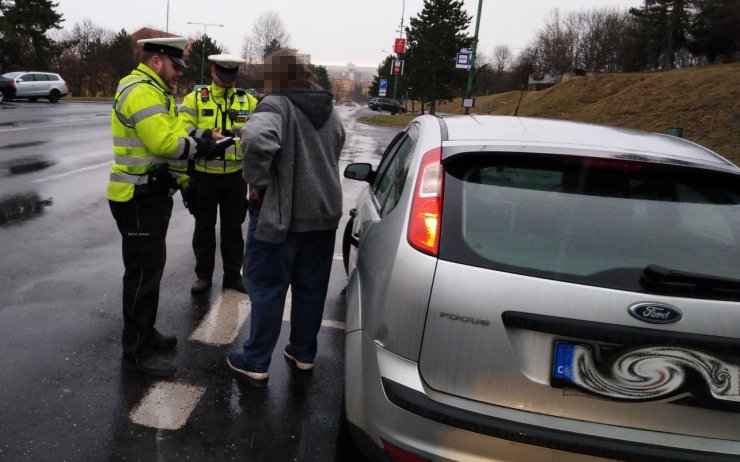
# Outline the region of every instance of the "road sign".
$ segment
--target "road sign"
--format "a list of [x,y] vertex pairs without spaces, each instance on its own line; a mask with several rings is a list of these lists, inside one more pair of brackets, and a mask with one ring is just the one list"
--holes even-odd
[[379,84],[379,90],[387,90],[388,83],[387,79],[380,79]]
[[397,54],[403,54],[405,51],[405,46],[406,40],[402,38],[396,38],[394,44],[394,52]]
[[456,68],[461,69],[469,69],[471,60],[471,52],[461,51],[456,54],[455,63],[456,61]]
[[386,96],[386,89],[379,89],[379,96],[384,97]]
[[403,73],[403,69],[404,61],[402,60],[394,60],[392,66],[392,74],[397,75],[399,75]]

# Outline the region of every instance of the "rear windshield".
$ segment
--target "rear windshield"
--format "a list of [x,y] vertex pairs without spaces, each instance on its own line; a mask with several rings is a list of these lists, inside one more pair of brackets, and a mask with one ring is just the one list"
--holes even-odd
[[523,156],[519,154],[464,157],[446,164],[445,193],[439,258],[471,265],[546,278],[606,287],[643,291],[640,279],[647,265],[657,265],[674,270],[735,279],[740,275],[740,176],[669,165],[563,156]]

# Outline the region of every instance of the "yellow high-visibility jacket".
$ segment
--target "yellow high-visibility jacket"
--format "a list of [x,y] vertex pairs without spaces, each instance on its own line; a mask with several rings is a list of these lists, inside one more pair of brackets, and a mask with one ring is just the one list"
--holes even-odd
[[[225,89],[213,83],[208,86],[208,98],[204,102],[200,92],[195,90],[186,95],[180,108],[180,118],[186,133],[194,137],[201,137],[204,131],[219,128],[223,134],[227,131],[236,132],[243,126],[247,116],[254,110],[257,104],[257,99],[250,94],[237,95],[233,88]],[[211,160],[197,159],[195,166],[196,171],[212,174],[220,174],[237,172],[242,169],[242,159],[239,141],[236,138],[236,144],[228,148],[225,153],[224,159],[215,159]]]
[[[137,68],[119,82],[111,118],[114,160],[111,170],[107,194],[109,200],[117,202],[127,202],[133,198],[135,186],[146,184],[149,178],[147,174],[166,164],[170,174],[176,177],[179,185],[187,184],[188,178],[185,174],[188,160],[194,156],[196,148],[196,141],[187,135],[178,122],[178,109],[169,88],[155,72],[144,64],[140,64]],[[183,167],[179,172],[172,168]]]

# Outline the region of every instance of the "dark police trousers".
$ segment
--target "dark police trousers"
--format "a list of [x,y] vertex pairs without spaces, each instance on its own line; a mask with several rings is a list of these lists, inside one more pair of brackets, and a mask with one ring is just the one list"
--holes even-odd
[[152,193],[139,196],[127,202],[108,201],[122,238],[122,251],[125,270],[123,278],[123,313],[124,325],[122,338],[123,354],[131,360],[139,360],[139,355],[149,352],[145,347],[153,337],[158,305],[160,284],[166,260],[166,236],[173,205],[172,197],[162,193],[156,194]]
[[195,218],[195,227],[192,241],[192,245],[196,259],[195,273],[199,279],[211,280],[215,265],[216,234],[215,228],[219,211],[221,238],[220,247],[224,271],[223,282],[241,281],[241,271],[244,248],[244,241],[241,226],[246,217],[247,197],[247,186],[242,177],[242,171],[223,174],[207,174],[196,171],[191,178],[191,184],[194,188],[194,203],[189,206]]

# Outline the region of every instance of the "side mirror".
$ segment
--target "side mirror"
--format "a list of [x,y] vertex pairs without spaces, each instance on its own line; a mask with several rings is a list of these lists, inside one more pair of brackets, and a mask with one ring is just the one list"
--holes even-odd
[[19,82],[23,82],[24,80],[23,78],[19,78],[15,81]]
[[349,179],[361,181],[365,181],[369,183],[372,183],[375,177],[375,172],[374,172],[371,164],[367,163],[354,163],[348,165],[345,169],[344,173],[344,177]]

